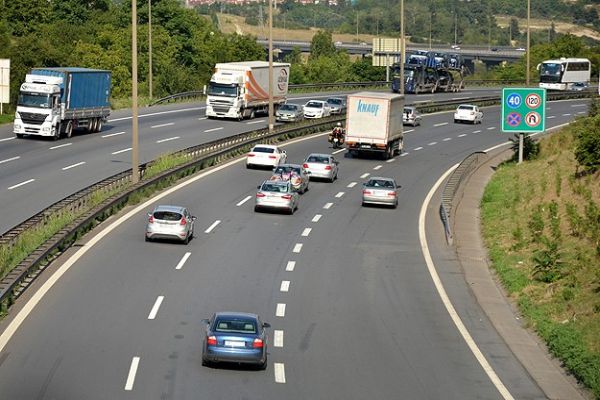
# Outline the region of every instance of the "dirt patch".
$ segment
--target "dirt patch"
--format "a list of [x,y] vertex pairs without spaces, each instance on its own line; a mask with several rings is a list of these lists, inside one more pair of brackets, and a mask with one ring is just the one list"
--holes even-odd
[[[569,33],[576,36],[586,36],[596,40],[600,40],[600,32],[593,30],[593,29],[573,24],[559,21],[554,21],[555,28],[556,32],[565,34]],[[548,30],[553,22],[546,19],[532,19],[530,21],[530,26],[532,30]],[[496,16],[496,23],[502,28],[506,28],[508,25],[511,18],[510,16]],[[519,23],[519,27],[522,32],[526,32],[527,20],[518,18],[517,19]]]

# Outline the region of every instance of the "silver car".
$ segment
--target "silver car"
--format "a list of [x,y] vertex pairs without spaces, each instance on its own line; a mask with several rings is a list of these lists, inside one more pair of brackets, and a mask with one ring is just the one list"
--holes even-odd
[[277,110],[275,114],[276,120],[280,122],[289,122],[302,120],[304,117],[303,109],[301,105],[293,104],[282,104]]
[[148,217],[145,234],[145,240],[148,241],[156,239],[177,240],[187,244],[194,235],[194,225],[196,217],[191,215],[185,207],[165,205],[160,205],[155,208],[153,212],[147,214]]
[[396,183],[394,179],[382,177],[371,177],[367,182],[363,184],[362,199],[362,205],[370,204],[389,205],[396,208],[398,204],[398,191],[399,187]]
[[320,100],[309,100],[303,107],[304,118],[322,118],[327,117],[331,115],[331,109],[329,105],[326,101]]
[[410,106],[405,106],[403,110],[403,124],[408,125],[410,125],[414,127],[421,124],[421,119],[422,119],[421,115],[418,110],[414,107]]
[[311,179],[316,178],[325,179],[331,182],[338,178],[338,167],[339,163],[332,155],[328,154],[312,153],[305,160],[303,164]]
[[339,97],[331,97],[333,98],[328,98],[326,101],[329,105],[331,109],[331,114],[345,114],[347,108],[346,99]]
[[299,195],[293,188],[289,181],[279,180],[266,180],[258,187],[258,191],[255,198],[255,211],[259,211],[265,209],[283,210],[292,215],[298,207]]
[[281,164],[273,169],[273,174],[270,180],[285,180],[290,182],[294,190],[302,194],[309,190],[309,176],[307,172],[302,165],[296,164]]

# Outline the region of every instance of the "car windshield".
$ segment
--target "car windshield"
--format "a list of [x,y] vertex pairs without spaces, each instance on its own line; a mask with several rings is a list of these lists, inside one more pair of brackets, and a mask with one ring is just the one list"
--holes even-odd
[[394,188],[394,185],[392,181],[388,180],[374,179],[372,179],[367,182],[366,186],[370,187],[383,188]]
[[275,149],[274,148],[262,147],[256,147],[252,149],[252,152],[265,153],[274,153],[275,151]]
[[180,213],[168,211],[155,211],[153,214],[154,218],[159,220],[172,221],[178,221],[182,219],[182,215]]
[[298,107],[297,105],[285,104],[278,109],[281,111],[295,111],[299,108]]
[[319,102],[308,102],[306,105],[306,107],[315,108],[321,108],[323,107],[323,103]]
[[238,88],[237,84],[226,84],[210,83],[208,89],[208,95],[235,97],[237,96]]
[[328,99],[327,102],[331,104],[338,105],[342,105],[342,100],[340,99]]
[[286,193],[288,192],[288,188],[287,184],[283,184],[271,183],[267,182],[262,185],[261,189],[262,191],[273,192]]
[[328,157],[320,156],[309,156],[306,161],[310,163],[322,163],[329,164],[329,159]]
[[32,93],[20,92],[18,99],[18,105],[23,107],[46,108],[51,108],[50,95],[46,94],[38,93]]
[[217,332],[230,333],[234,333],[253,334],[257,333],[257,325],[255,320],[248,319],[228,318],[219,318],[215,321],[214,330]]
[[414,111],[413,109],[409,108],[404,108],[404,113],[408,114],[412,114]]

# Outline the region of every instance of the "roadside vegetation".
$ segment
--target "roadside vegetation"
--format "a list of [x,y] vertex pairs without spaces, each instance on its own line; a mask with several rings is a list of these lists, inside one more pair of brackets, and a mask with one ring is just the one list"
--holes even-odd
[[529,152],[529,159],[519,166],[512,160],[501,165],[486,188],[481,205],[482,228],[493,266],[511,299],[517,304],[528,325],[542,337],[550,350],[576,378],[593,391],[596,397],[600,398],[600,127],[599,100],[595,98],[589,117],[579,118],[576,122],[539,142],[537,151]]

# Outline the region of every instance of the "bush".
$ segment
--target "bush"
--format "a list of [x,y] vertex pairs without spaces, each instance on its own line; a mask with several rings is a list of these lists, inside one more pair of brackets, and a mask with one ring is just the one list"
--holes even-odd
[[590,118],[588,123],[584,124],[579,124],[576,129],[577,134],[576,139],[576,146],[574,152],[575,157],[579,165],[584,168],[584,171],[591,174],[600,168],[600,115],[598,115],[593,118]]
[[[539,153],[539,144],[534,141],[528,134],[524,134],[523,143],[523,160],[531,160],[536,158]],[[513,138],[508,138],[512,143],[511,147],[514,152],[512,160],[514,161],[518,161],[519,143],[519,134],[515,134]]]
[[561,254],[558,241],[554,240],[550,240],[546,237],[542,237],[542,243],[544,244],[545,248],[538,250],[533,253],[533,260],[534,264],[533,271],[533,276],[538,280],[542,282],[549,283],[555,282],[562,277],[562,270],[563,263],[561,259]]

